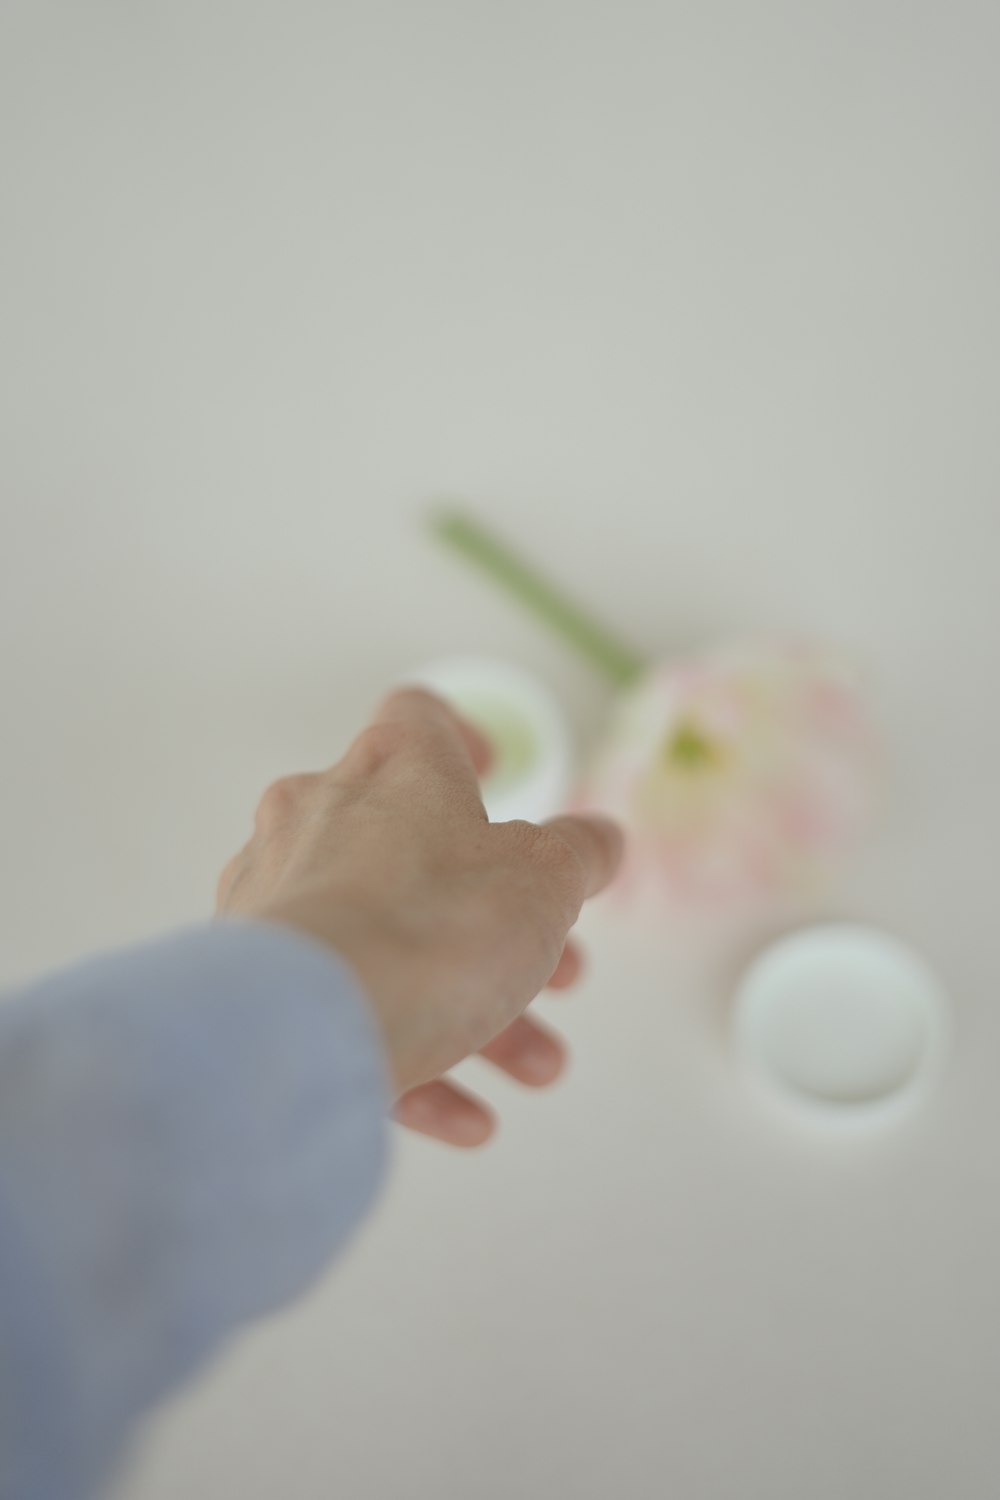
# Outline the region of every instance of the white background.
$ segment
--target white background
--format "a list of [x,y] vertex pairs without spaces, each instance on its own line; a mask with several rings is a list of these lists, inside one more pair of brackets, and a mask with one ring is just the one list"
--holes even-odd
[[1000,723],[996,686],[1000,350],[1000,12],[991,0],[662,0],[357,0],[4,1],[0,16],[0,716],[0,920],[4,979],[205,915],[221,862],[246,838],[256,795],[275,774],[332,760],[395,675],[454,647],[495,650],[535,667],[562,697],[585,744],[607,702],[589,671],[423,536],[423,514],[435,496],[462,497],[652,654],[775,625],[842,641],[871,673],[893,754],[893,794],[880,834],[827,912],[880,920],[921,945],[954,994],[960,1039],[946,1086],[922,1120],[863,1147],[821,1147],[758,1113],[737,1085],[724,1048],[726,995],[756,933],[687,954],[660,935],[589,913],[590,972],[577,998],[543,1003],[571,1034],[575,1066],[551,1096],[531,1095],[467,1065],[506,1118],[497,1143],[475,1156],[401,1138],[390,1190],[347,1258],[302,1305],[249,1336],[161,1418],[121,1490],[126,1500],[530,1500],[548,1496],[642,1500],[988,1500],[1000,1481],[1000,1091],[996,865]]

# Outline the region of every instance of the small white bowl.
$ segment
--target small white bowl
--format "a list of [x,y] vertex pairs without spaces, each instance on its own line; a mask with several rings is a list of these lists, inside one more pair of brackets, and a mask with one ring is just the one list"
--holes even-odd
[[735,1045],[754,1081],[801,1118],[832,1128],[870,1127],[900,1119],[922,1104],[940,1077],[951,1043],[950,1009],[944,987],[924,959],[904,942],[868,925],[831,923],[800,930],[767,947],[750,965],[737,991],[734,1027]]
[[434,660],[406,676],[404,684],[428,687],[449,702],[460,715],[480,730],[491,744],[494,762],[480,784],[484,805],[493,823],[518,819],[539,822],[564,810],[571,784],[573,761],[570,730],[559,704],[544,683],[525,670],[503,659],[484,656],[458,656]]

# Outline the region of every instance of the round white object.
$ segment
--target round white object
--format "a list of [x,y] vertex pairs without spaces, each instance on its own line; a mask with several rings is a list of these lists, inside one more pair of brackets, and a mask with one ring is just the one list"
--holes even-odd
[[735,1023],[736,1044],[758,1081],[765,1083],[785,1102],[829,1125],[875,1124],[905,1113],[921,1101],[938,1076],[947,1051],[949,1029],[947,997],[936,975],[920,955],[901,941],[871,926],[831,923],[798,931],[765,949],[749,967],[738,990]]
[[456,656],[433,661],[406,676],[405,683],[427,687],[448,701],[460,715],[479,729],[490,743],[494,758],[489,772],[482,778],[481,793],[491,822],[519,819],[539,822],[564,810],[572,775],[571,737],[565,716],[548,688],[530,673],[503,659],[484,656]]

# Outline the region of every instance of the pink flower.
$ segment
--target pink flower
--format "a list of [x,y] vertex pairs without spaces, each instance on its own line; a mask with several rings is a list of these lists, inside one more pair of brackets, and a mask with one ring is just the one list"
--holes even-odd
[[793,642],[743,641],[650,670],[620,698],[607,735],[575,797],[574,808],[609,812],[625,823],[630,843],[617,888],[621,897],[643,890],[676,905],[709,907],[804,889],[864,828],[871,806],[877,757],[874,735],[856,684],[845,664],[829,650]]

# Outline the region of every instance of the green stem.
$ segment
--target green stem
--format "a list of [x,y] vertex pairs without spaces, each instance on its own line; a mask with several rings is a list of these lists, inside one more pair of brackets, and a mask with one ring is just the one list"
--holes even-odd
[[592,665],[618,687],[627,686],[643,672],[646,664],[642,657],[618,639],[498,539],[464,514],[448,510],[431,517],[432,532],[479,567],[562,636]]

